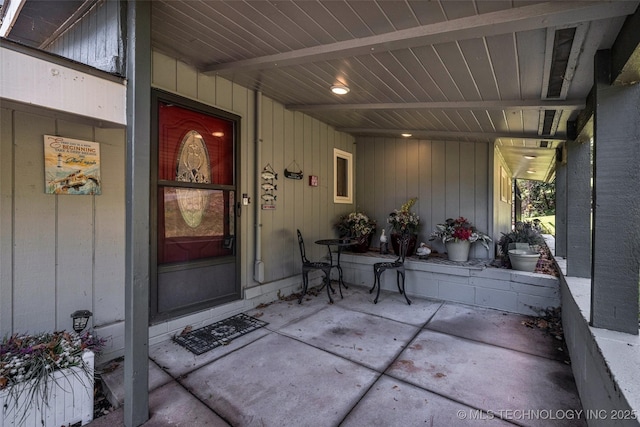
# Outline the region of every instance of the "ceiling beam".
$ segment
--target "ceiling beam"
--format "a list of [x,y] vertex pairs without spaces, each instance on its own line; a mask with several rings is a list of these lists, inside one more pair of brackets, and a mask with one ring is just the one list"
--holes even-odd
[[346,57],[362,55],[468,39],[475,39],[494,35],[512,33],[560,25],[576,24],[581,22],[627,15],[633,13],[637,5],[635,2],[561,2],[557,1],[537,4],[455,19],[378,35],[360,38],[270,55],[226,63],[214,64],[204,68],[204,72],[209,74],[243,72],[297,65]]
[[566,100],[544,101],[538,100],[518,101],[511,101],[497,100],[495,101],[465,101],[425,102],[403,103],[377,103],[355,104],[292,104],[284,106],[288,109],[295,111],[329,111],[352,110],[406,110],[410,109],[421,110],[532,110],[580,110],[585,108],[585,102],[581,100]]
[[635,13],[627,17],[612,47],[612,75],[613,84],[632,84],[640,82],[640,30],[640,6]]
[[[634,84],[640,81],[640,32],[637,30],[640,25],[640,7],[638,7],[633,15],[627,17],[611,49],[611,55],[610,65],[611,71],[608,79],[613,85],[624,84]],[[569,139],[584,142],[593,136],[593,120],[596,107],[595,102],[594,86],[592,88],[586,99],[585,106],[576,118],[575,122],[571,123],[568,127],[574,129],[567,134]]]
[[337,131],[353,134],[382,135],[386,135],[398,137],[403,133],[411,133],[412,137],[444,138],[448,139],[455,138],[465,138],[487,140],[494,140],[502,138],[520,139],[555,142],[566,141],[566,135],[562,134],[557,134],[551,137],[542,136],[537,134],[529,133],[499,132],[475,132],[453,131],[440,131],[417,129],[390,129],[368,128],[336,128]]

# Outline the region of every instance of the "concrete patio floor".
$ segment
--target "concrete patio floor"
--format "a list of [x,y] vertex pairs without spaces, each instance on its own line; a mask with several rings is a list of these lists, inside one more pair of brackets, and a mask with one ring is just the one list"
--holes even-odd
[[[269,323],[266,327],[243,336],[226,345],[197,356],[172,341],[150,347],[150,419],[145,426],[415,426],[500,425],[563,426],[586,425],[573,377],[560,341],[541,330],[522,324],[528,317],[453,303],[413,298],[410,307],[399,293],[383,292],[377,305],[367,288],[351,286],[333,305],[328,304],[326,293],[305,297],[302,303],[281,300],[246,313]],[[103,377],[117,400],[124,401],[123,370],[122,366]],[[92,427],[123,425],[123,407],[91,422]]]

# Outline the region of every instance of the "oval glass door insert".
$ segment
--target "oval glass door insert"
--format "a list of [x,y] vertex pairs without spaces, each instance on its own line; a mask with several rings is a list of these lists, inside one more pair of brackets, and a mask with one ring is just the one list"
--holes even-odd
[[[194,130],[190,130],[184,137],[180,145],[176,168],[176,180],[181,182],[200,183],[211,183],[211,173],[209,155],[202,135]],[[192,189],[176,188],[176,195],[181,215],[184,220],[190,227],[195,228],[200,225],[209,201],[208,191],[201,189]]]

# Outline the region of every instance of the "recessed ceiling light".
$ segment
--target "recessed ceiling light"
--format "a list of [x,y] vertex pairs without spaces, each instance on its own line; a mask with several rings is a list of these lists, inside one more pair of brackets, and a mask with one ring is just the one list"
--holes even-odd
[[537,173],[535,172],[537,171],[530,169],[526,171],[526,173],[531,174]]
[[401,136],[406,137],[410,137],[413,135],[410,133],[402,133]]
[[336,84],[332,86],[331,87],[331,91],[336,94],[340,95],[344,95],[348,93],[350,90],[347,85],[341,84]]
[[537,156],[533,155],[524,155],[525,160],[526,159],[530,159],[529,160],[537,158]]

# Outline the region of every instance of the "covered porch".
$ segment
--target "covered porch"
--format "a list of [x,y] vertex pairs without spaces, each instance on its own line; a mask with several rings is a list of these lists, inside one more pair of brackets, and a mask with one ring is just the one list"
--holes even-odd
[[[581,426],[598,419],[608,422],[618,413],[610,411],[588,412],[582,407],[561,335],[560,324],[548,318],[544,326],[529,316],[413,296],[409,307],[401,294],[384,290],[377,305],[366,286],[350,285],[342,300],[336,295],[336,303],[329,306],[325,291],[316,289],[299,304],[296,297],[280,299],[245,312],[270,324],[199,356],[170,341],[151,346],[149,351],[150,417],[147,425],[298,425],[315,426],[468,425]],[[117,365],[116,370],[104,376],[117,401],[124,402],[123,365]],[[89,424],[93,427],[123,425],[123,412],[121,408]]]
[[[39,9],[37,1],[4,1],[2,35],[0,177],[0,333],[65,328],[74,309],[91,308],[93,329],[110,340],[104,359],[126,356],[124,423],[133,427],[148,419],[147,368],[155,369],[156,351],[187,326],[205,325],[273,301],[300,289],[300,264],[293,232],[300,227],[309,241],[332,236],[334,219],[348,211],[365,210],[383,226],[389,212],[416,195],[425,238],[435,223],[464,214],[495,240],[512,226],[511,182],[516,178],[555,179],[557,188],[556,255],[562,274],[551,296],[562,305],[564,327],[582,409],[639,411],[638,281],[640,273],[640,210],[635,188],[640,179],[639,2],[371,2],[330,1],[326,2],[168,2],[55,2],[70,7],[66,16],[62,8]],[[153,91],[239,117],[235,191],[241,206],[234,217],[237,299],[150,323],[149,310],[152,273],[155,205],[150,204],[153,143],[150,115]],[[471,276],[483,286],[462,285],[447,303],[443,294],[419,293],[434,284],[416,280],[412,292],[434,311],[414,324],[402,319],[385,319],[410,325],[414,333],[382,365],[373,367],[361,360],[340,362],[369,369],[368,392],[376,391],[375,381],[403,381],[419,394],[432,393],[486,414],[502,408],[408,380],[396,364],[411,352],[421,334],[444,334],[449,354],[470,349],[457,346],[470,340],[520,354],[529,352],[474,335],[453,335],[432,325],[441,313],[461,302],[486,308],[469,307],[470,312],[483,313],[491,300],[510,313],[524,306],[518,295],[503,298],[498,278]],[[58,135],[102,144],[104,194],[80,197],[44,194],[42,135]],[[281,173],[290,165],[300,165],[305,180],[279,180],[277,202],[263,209],[261,173],[267,164]],[[352,187],[336,195],[335,150],[352,156]],[[237,350],[257,349],[251,356],[269,358],[273,343],[285,339],[278,328]],[[354,312],[385,318],[395,312],[371,314],[366,292],[355,292],[336,305]],[[33,32],[34,17],[57,17],[55,28]],[[287,331],[296,348],[320,330],[309,327],[306,337]],[[356,392],[337,420],[347,422],[359,399]],[[474,258],[492,260],[497,250],[474,249]],[[349,84],[349,96],[338,98],[328,87]],[[320,295],[317,314],[334,311]],[[450,383],[455,374],[435,377],[452,387],[467,383]],[[529,354],[522,362],[521,378],[534,372],[528,369]],[[606,425],[609,420],[591,417],[588,423]],[[566,367],[552,383],[561,387]],[[322,247],[311,248],[313,258],[322,256]],[[238,394],[248,408],[252,397]],[[350,281],[365,283],[355,276],[355,261]],[[312,358],[319,346],[304,350]],[[436,355],[423,353],[422,364]],[[454,317],[467,318],[463,308]]]

